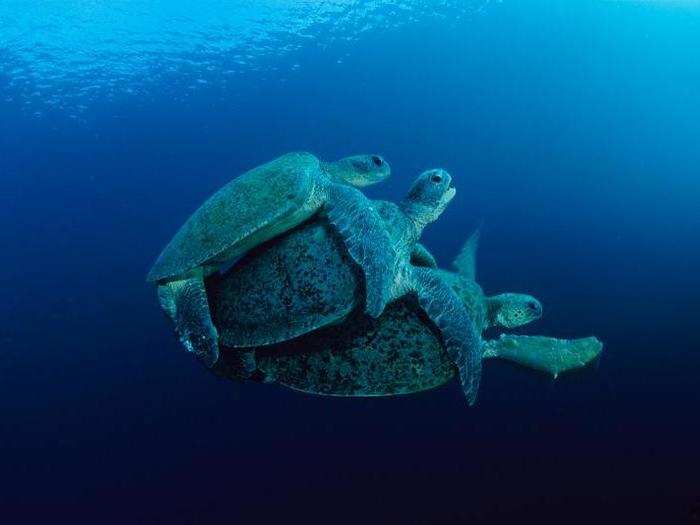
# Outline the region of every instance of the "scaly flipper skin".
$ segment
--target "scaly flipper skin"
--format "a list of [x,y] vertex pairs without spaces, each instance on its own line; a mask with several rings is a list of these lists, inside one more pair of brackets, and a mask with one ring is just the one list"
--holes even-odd
[[351,257],[364,273],[366,286],[365,310],[367,314],[375,318],[379,317],[387,304],[392,298],[392,289],[395,273],[394,264],[397,258],[393,245],[382,220],[370,201],[359,190],[346,186],[335,184],[329,188],[329,197],[326,211],[329,222],[340,235]]
[[188,352],[192,353],[209,368],[218,360],[219,353],[218,342],[218,333],[212,322],[205,288],[201,273],[188,279],[172,281],[159,285],[159,296],[162,306],[174,321],[177,334]]
[[419,305],[441,332],[445,348],[456,366],[462,387],[469,406],[475,405],[479,387],[482,365],[483,344],[480,334],[462,302],[449,285],[442,280],[437,273],[425,268],[414,268],[413,273]]
[[487,342],[483,358],[499,358],[515,362],[524,366],[552,374],[555,378],[562,372],[582,367],[598,356],[602,350],[602,344],[596,337],[590,337],[572,340],[566,340],[540,336],[504,335],[498,339]]
[[416,243],[413,248],[413,252],[411,254],[411,265],[425,267],[436,269],[438,268],[437,262],[433,256],[429,251],[424,245],[420,243]]

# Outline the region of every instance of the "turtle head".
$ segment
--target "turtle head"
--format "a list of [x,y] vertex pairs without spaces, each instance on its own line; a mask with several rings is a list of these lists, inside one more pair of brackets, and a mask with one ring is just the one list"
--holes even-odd
[[334,181],[350,185],[356,187],[363,187],[383,181],[390,176],[390,166],[380,155],[357,155],[344,158],[338,161],[326,164],[325,167],[327,172]]
[[506,293],[487,298],[489,325],[491,326],[510,329],[525,325],[540,318],[543,311],[540,302],[532,296],[526,294]]
[[437,220],[456,193],[450,174],[446,171],[441,169],[431,169],[422,173],[413,184],[401,204],[403,211],[421,229],[426,225]]

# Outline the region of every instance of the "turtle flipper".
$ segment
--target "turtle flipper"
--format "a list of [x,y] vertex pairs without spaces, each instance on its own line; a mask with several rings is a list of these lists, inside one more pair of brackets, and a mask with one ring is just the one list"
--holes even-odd
[[424,245],[420,243],[416,243],[413,248],[411,255],[411,264],[418,266],[433,268],[438,268],[437,262],[433,256],[429,251]]
[[209,367],[213,366],[219,357],[218,338],[218,333],[212,322],[205,288],[202,276],[200,275],[189,278],[167,282],[159,285],[158,292],[161,305],[175,323],[175,328],[180,340],[188,352],[194,353],[196,357]]
[[475,404],[480,382],[482,364],[483,342],[474,323],[464,305],[448,284],[443,281],[436,272],[425,268],[414,268],[415,289],[420,306],[441,332],[445,348],[457,368],[464,393],[470,406]]
[[539,336],[501,335],[500,338],[487,342],[483,358],[499,358],[509,360],[530,368],[550,373],[556,378],[559,373],[585,366],[598,356],[602,350],[602,343],[595,337],[568,340]]
[[390,300],[394,277],[394,263],[397,258],[390,238],[379,215],[369,200],[359,190],[338,184],[331,184],[326,212],[329,221],[341,236],[351,257],[364,273],[366,286],[365,312],[375,318],[379,317]]
[[453,263],[459,274],[471,280],[475,280],[476,276],[476,257],[480,236],[481,227],[478,227],[465,243],[459,254]]

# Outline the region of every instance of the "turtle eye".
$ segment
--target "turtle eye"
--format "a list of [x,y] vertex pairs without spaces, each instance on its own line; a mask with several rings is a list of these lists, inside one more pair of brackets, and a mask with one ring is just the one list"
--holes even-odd
[[381,158],[381,157],[375,155],[371,157],[372,162],[376,167],[380,167],[383,165],[383,161]]
[[527,303],[528,308],[534,311],[538,311],[539,309],[539,305],[533,301]]
[[431,176],[431,181],[437,184],[438,182],[439,184],[442,180],[442,178],[440,175],[436,174],[435,174]]

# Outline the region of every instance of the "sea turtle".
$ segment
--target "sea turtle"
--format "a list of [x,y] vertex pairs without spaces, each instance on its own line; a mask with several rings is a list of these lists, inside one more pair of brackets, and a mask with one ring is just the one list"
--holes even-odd
[[[253,375],[243,369],[240,352],[226,351],[216,370],[218,374],[237,379],[254,378],[259,381],[282,384],[293,389],[315,394],[339,396],[384,396],[414,393],[438,387],[455,378],[455,368],[448,353],[444,351],[439,333],[423,314],[414,298],[406,297],[389,305],[381,317],[375,320],[357,311],[341,324],[327,327],[287,342],[255,349],[257,369]],[[531,296],[523,294],[503,294],[487,297],[475,280],[475,255],[479,233],[470,238],[455,262],[457,273],[432,269],[458,293],[481,332],[491,327],[516,328],[541,317],[542,310],[539,302]],[[567,340],[539,336],[504,335],[484,342],[483,359],[497,358],[509,360],[530,368],[547,372],[555,377],[561,372],[585,366],[601,352],[602,344],[595,337]],[[214,308],[237,300],[235,296],[220,292],[225,289],[226,275],[223,281],[211,285]],[[219,326],[223,334],[227,334],[228,326]],[[329,250],[336,249],[328,242]],[[322,228],[317,224],[311,228]]]
[[[415,306],[403,300],[386,310],[382,318],[397,326],[401,323],[400,333],[411,336],[406,339],[390,339],[397,334],[380,329],[376,338],[365,338],[371,330],[350,339],[335,339],[338,335],[334,326],[329,332],[308,334],[293,346],[299,351],[291,353],[266,351],[257,354],[258,371],[252,377],[262,382],[277,383],[295,390],[320,395],[350,397],[374,397],[416,393],[440,387],[454,379],[456,370],[451,360],[441,346],[440,340],[416,314]],[[502,335],[498,339],[487,341],[484,347],[483,359],[497,358],[514,362],[525,367],[550,373],[555,377],[561,372],[585,366],[598,356],[603,346],[596,337],[567,340],[541,336]],[[234,378],[240,379],[238,366],[223,369]],[[225,368],[229,362],[227,357],[221,362]]]
[[[210,366],[218,359],[218,334],[211,320],[203,279],[265,241],[301,223],[319,211],[326,212],[331,225],[343,224],[339,230],[350,255],[364,272],[368,283],[365,309],[370,315],[378,316],[385,306],[389,278],[380,258],[374,257],[374,251],[387,251],[390,243],[378,217],[363,194],[355,188],[379,182],[390,175],[389,165],[379,155],[362,155],[345,158],[336,162],[323,162],[310,153],[298,152],[284,155],[237,177],[208,199],[183,225],[157,259],[147,279],[158,283],[158,293],[161,305],[175,323],[176,330],[185,348]],[[349,223],[344,217],[353,215],[354,219]]]
[[[341,321],[361,303],[362,298],[374,284],[358,279],[356,269],[336,240],[332,249],[330,241],[335,240],[334,230],[323,224],[311,222],[250,252],[231,269],[218,290],[227,297],[235,297],[236,301],[219,301],[213,310],[214,323],[222,328],[221,344],[228,347],[250,347],[281,342]],[[434,169],[422,173],[411,187],[406,197],[399,205],[383,201],[375,201],[372,205],[383,220],[384,228],[392,243],[392,248],[373,251],[378,264],[392,275],[387,302],[410,294],[416,297],[421,308],[439,329],[449,355],[459,370],[459,375],[468,403],[474,404],[478,388],[482,355],[481,338],[463,303],[448,284],[436,273],[410,263],[412,258],[430,262],[431,255],[416,243],[424,227],[438,218],[455,194],[451,176],[444,170]],[[352,224],[362,211],[339,216],[328,214],[342,232]]]

